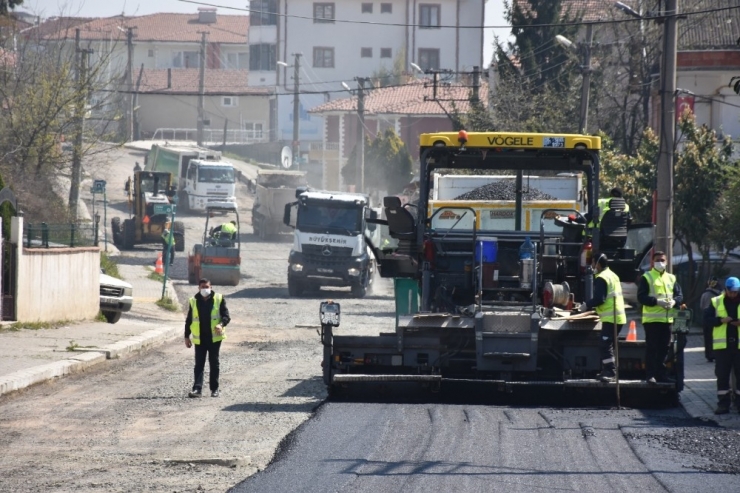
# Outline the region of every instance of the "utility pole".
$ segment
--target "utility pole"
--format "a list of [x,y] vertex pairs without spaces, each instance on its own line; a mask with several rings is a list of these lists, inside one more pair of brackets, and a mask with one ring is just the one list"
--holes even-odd
[[477,104],[480,102],[479,94],[480,84],[480,66],[474,66],[472,75],[473,77],[472,86],[472,96],[471,101]]
[[133,28],[128,26],[127,33],[127,47],[128,51],[127,68],[127,87],[128,91],[127,98],[127,110],[126,133],[126,141],[132,141],[134,136],[133,121],[134,106],[133,83]]
[[655,249],[666,253],[669,272],[672,267],[673,245],[673,184],[675,133],[675,105],[677,40],[678,0],[665,0],[664,20],[664,39],[663,62],[661,68],[661,89],[660,93],[661,107],[660,136],[660,151],[657,167],[657,207]]
[[75,78],[77,94],[75,100],[75,120],[74,141],[72,153],[72,158],[71,181],[68,206],[72,218],[77,219],[78,207],[82,174],[82,167],[81,163],[82,155],[85,114],[87,110],[88,90],[87,74],[88,56],[92,50],[80,49],[80,30],[76,28],[75,35],[75,60],[77,64]]
[[364,99],[365,95],[364,88],[365,82],[367,78],[358,77],[356,79],[358,83],[358,89],[357,112],[358,117],[357,134],[358,143],[357,146],[357,173],[358,175],[356,181],[358,190],[355,190],[360,193],[365,193],[365,180],[364,145],[365,134],[364,129]]
[[202,35],[199,58],[199,86],[197,110],[197,145],[202,147],[204,138],[204,121],[205,117],[204,112],[205,73],[206,55],[206,46],[207,32],[201,32]]
[[591,48],[593,40],[593,24],[587,24],[587,31],[586,35],[587,43],[585,48],[584,59],[582,70],[582,80],[581,103],[580,111],[579,132],[584,135],[587,131],[589,102],[590,92],[591,64]]
[[292,146],[293,166],[297,169],[299,168],[300,156],[299,130],[300,114],[299,84],[300,70],[300,61],[301,53],[295,53],[294,70],[294,87],[293,110],[293,123]]

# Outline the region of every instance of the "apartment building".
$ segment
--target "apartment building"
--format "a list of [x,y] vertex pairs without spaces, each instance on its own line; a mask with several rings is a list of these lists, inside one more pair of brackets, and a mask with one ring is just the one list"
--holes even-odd
[[320,115],[308,113],[310,109],[333,99],[347,97],[347,92],[341,82],[355,88],[354,77],[368,77],[393,70],[395,65],[410,73],[414,64],[424,70],[446,69],[456,72],[470,71],[475,66],[483,66],[483,25],[485,0],[397,0],[375,1],[345,0],[340,2],[301,0],[254,0],[250,2],[249,57],[249,86],[268,86],[278,87],[277,105],[273,110],[277,117],[276,138],[291,141],[295,63],[299,62],[300,122],[300,139],[304,152],[308,142],[322,141],[323,125]]

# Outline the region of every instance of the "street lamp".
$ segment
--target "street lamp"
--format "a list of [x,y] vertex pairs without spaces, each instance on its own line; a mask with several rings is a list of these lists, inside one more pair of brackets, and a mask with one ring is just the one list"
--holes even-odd
[[[593,39],[593,28],[592,24],[587,24],[587,35],[586,33],[587,43],[584,52],[584,57],[583,64],[581,68],[582,76],[581,103],[580,108],[579,133],[585,133],[587,130],[589,101],[590,94],[591,58],[591,46]],[[562,35],[556,35],[555,40],[563,47],[574,52],[579,51],[575,43]]]
[[[294,72],[293,124],[292,145],[293,166],[298,168],[300,150],[299,141],[300,104],[299,93],[300,58],[303,55],[300,53],[294,53],[295,61],[293,66]],[[285,61],[277,61],[276,64],[287,69],[289,66]]]
[[417,64],[412,62],[411,61],[410,65],[416,72],[420,73],[424,73],[423,69]]
[[[665,0],[663,13],[659,16],[650,15],[647,19],[651,18],[664,24],[663,45],[663,57],[660,76],[660,103],[661,107],[659,156],[657,166],[657,191],[656,208],[657,212],[655,218],[656,232],[654,242],[654,251],[665,251],[669,271],[672,266],[673,242],[673,171],[675,136],[675,111],[677,36],[678,0]],[[647,18],[621,2],[617,2],[613,5],[632,17],[642,20]]]

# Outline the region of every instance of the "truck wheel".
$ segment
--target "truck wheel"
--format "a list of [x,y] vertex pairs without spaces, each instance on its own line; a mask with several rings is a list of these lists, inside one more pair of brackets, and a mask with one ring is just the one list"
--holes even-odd
[[122,242],[122,237],[121,222],[119,217],[114,217],[111,221],[111,227],[113,239],[113,242],[116,247],[120,247]]
[[174,226],[173,233],[175,241],[175,252],[181,252],[185,251],[184,232],[184,223],[180,221],[175,221]]
[[130,250],[134,248],[135,240],[135,223],[133,219],[128,219],[123,222],[123,249]]
[[361,298],[365,297],[367,293],[367,289],[365,285],[361,283],[357,284],[355,284],[351,286],[351,294],[352,296],[357,298]]
[[288,280],[288,289],[290,297],[299,297],[303,291],[303,287],[300,281],[293,279],[289,277]]
[[102,312],[108,323],[113,324],[117,323],[120,320],[122,312],[102,311],[104,312]]

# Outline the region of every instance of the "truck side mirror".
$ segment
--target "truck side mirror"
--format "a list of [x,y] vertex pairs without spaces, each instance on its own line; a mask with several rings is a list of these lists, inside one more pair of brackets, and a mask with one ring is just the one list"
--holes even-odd
[[[372,209],[366,209],[364,215],[366,220],[374,220],[378,219],[378,212]],[[372,232],[376,230],[377,226],[377,224],[368,221],[367,225],[367,229]]]

